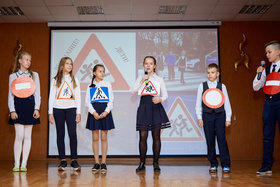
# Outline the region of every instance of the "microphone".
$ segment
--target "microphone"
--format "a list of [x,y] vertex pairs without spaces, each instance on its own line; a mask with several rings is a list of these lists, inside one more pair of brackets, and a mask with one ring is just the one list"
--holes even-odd
[[[260,80],[262,73],[263,72],[259,72],[257,76],[257,80]],[[261,66],[264,67],[265,63],[265,61],[261,61]]]
[[[148,73],[148,70],[146,69],[144,69],[145,75],[149,74]],[[148,84],[148,79],[145,79],[145,83],[147,87]]]

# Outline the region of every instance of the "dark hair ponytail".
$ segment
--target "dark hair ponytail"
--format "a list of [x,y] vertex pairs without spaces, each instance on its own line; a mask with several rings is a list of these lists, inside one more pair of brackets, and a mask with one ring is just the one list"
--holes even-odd
[[[100,64],[96,64],[93,69],[93,73],[97,70],[98,67],[103,67],[105,72],[105,68],[104,65]],[[91,85],[88,87],[93,88],[97,86],[93,83],[93,82],[96,76],[95,77],[94,73],[92,78]]]
[[93,85],[94,78],[95,80],[95,76],[94,74],[92,78],[91,85],[89,87],[93,88],[97,86],[94,84]]

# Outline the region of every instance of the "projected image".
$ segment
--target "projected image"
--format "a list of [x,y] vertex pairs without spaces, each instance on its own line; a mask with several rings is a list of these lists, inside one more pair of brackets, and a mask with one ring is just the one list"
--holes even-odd
[[166,30],[165,32],[159,31],[138,32],[136,36],[137,50],[137,55],[138,68],[141,69],[144,56],[149,55],[156,57],[157,61],[157,72],[159,76],[163,77],[166,82],[168,91],[193,91],[197,89],[197,84],[206,79],[205,78],[205,70],[208,64],[213,63],[218,63],[217,42],[217,31],[201,30],[177,31]]
[[[164,79],[167,89],[169,97],[166,102],[162,103],[172,124],[171,128],[165,129],[161,131],[162,143],[161,155],[204,155],[207,153],[203,129],[198,127],[195,112],[196,93],[198,86],[201,82],[206,81],[205,67],[210,63],[218,63],[217,32],[217,28],[204,28],[202,29],[150,29],[128,30],[51,30],[51,45],[50,80],[54,77],[61,57],[67,56],[73,59],[73,71],[75,76],[79,79],[81,87],[81,98],[82,104],[81,113],[82,121],[77,125],[78,143],[78,155],[82,155],[89,156],[93,155],[92,148],[92,136],[91,131],[85,128],[88,113],[84,103],[86,88],[90,84],[92,77],[92,70],[95,64],[103,64],[105,67],[105,81],[111,82],[114,95],[114,107],[112,111],[115,125],[115,129],[108,132],[108,155],[138,155],[138,133],[136,130],[136,115],[139,99],[139,95],[132,95],[131,90],[137,77],[144,74],[143,63],[144,57],[148,55],[153,56],[157,59],[156,73]],[[48,133],[49,139],[48,156],[57,156],[56,133],[55,126],[50,124]],[[65,139],[66,149],[66,154],[70,153],[68,137],[66,133]],[[148,147],[148,155],[152,155],[152,148]],[[148,145],[152,142],[151,134],[149,134]]]

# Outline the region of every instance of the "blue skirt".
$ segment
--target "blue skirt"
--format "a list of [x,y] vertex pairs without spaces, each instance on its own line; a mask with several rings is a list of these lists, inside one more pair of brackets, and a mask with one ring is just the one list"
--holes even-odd
[[145,95],[147,96],[141,96],[140,104],[137,111],[137,116],[136,129],[137,131],[142,130],[152,131],[171,127],[171,125],[167,115],[161,103],[155,104],[152,101],[153,96],[149,95]]
[[[86,124],[86,128],[90,130],[110,130],[115,128],[112,115],[111,112],[105,117],[105,118],[97,120],[94,118],[92,114],[88,113],[87,123]],[[99,115],[104,112],[107,106],[107,103],[103,102],[94,102],[96,103],[92,103],[92,105],[96,111]]]
[[18,119],[14,120],[11,119],[11,115],[9,118],[9,119],[8,123],[12,125],[16,124],[29,125],[40,124],[40,118],[36,119],[33,117],[35,104],[35,100],[33,95],[31,96],[26,98],[22,98],[14,97],[15,112],[17,113],[18,117]]

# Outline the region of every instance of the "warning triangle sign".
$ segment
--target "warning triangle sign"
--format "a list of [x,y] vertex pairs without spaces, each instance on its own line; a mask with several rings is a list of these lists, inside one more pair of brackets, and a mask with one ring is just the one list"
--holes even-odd
[[138,94],[141,95],[159,95],[159,92],[156,90],[160,90],[159,84],[158,86],[156,82],[155,85],[150,81],[149,80],[147,86],[146,83],[143,89],[140,88],[141,93]]
[[[113,77],[115,81],[113,82],[112,83],[112,88],[115,90],[129,90],[130,88],[128,84],[118,69],[114,62],[109,55],[104,47],[95,34],[91,34],[89,38],[84,45],[84,46],[74,61],[74,64],[73,73],[76,74],[89,54],[92,50],[95,50],[96,52],[102,60],[105,65],[107,66],[109,71]],[[88,83],[81,83],[80,86],[81,86],[81,90],[86,90]]]
[[80,84],[89,84],[92,80],[93,73],[92,71],[94,66],[98,64],[100,64],[104,65],[105,69],[105,73],[104,80],[108,82],[114,82],[115,80],[114,78],[108,70],[108,68],[106,64],[104,64],[98,53],[94,50],[91,50],[85,59],[82,65],[79,69],[75,75],[76,77],[80,77],[79,82],[80,80]]
[[74,95],[71,88],[67,82],[65,81],[61,87],[61,90],[60,88],[59,92],[57,96],[57,99],[66,99],[75,100]]
[[180,97],[176,97],[176,98],[171,107],[168,113],[168,116],[171,123],[171,128],[165,129],[162,132],[161,136],[163,141],[203,141],[204,139],[201,133],[191,115],[187,108]]
[[95,87],[90,89],[91,103],[95,102],[104,101],[109,101],[109,96],[108,87]]

